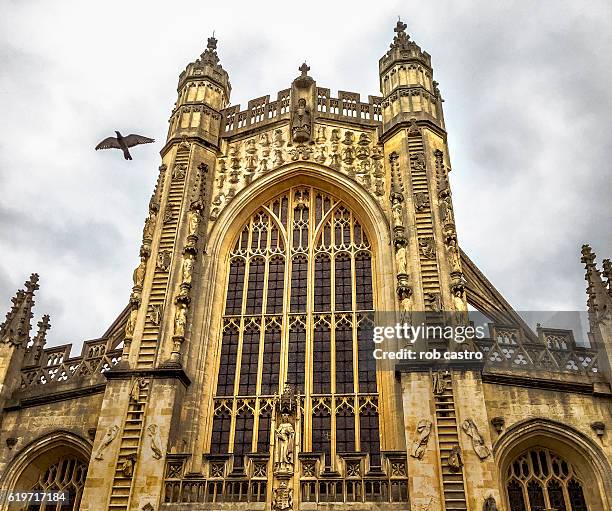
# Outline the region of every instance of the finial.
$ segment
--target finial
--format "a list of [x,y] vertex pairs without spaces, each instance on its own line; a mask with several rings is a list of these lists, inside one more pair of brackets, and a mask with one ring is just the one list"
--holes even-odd
[[581,251],[582,256],[581,258],[581,262],[585,264],[588,270],[588,268],[594,265],[595,258],[596,258],[595,254],[593,254],[592,250],[589,244],[583,244]]
[[209,37],[207,41],[207,49],[211,50],[216,50],[218,41],[215,37],[214,34],[214,30],[213,33],[212,37]]
[[301,75],[302,77],[306,77],[308,72],[310,69],[310,67],[305,62],[298,68],[300,72],[301,70]]
[[391,48],[405,48],[409,44],[410,40],[410,36],[405,32],[407,25],[401,21],[398,15],[398,20],[394,30],[396,34],[391,45]]

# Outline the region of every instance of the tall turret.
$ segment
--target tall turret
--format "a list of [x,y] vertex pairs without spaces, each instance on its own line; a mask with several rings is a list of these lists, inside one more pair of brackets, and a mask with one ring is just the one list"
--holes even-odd
[[169,121],[168,143],[183,137],[192,137],[199,138],[218,148],[222,122],[221,110],[228,106],[231,89],[228,73],[223,69],[216,51],[218,42],[216,38],[210,36],[206,49],[197,60],[189,64],[179,77],[178,90],[178,98]]

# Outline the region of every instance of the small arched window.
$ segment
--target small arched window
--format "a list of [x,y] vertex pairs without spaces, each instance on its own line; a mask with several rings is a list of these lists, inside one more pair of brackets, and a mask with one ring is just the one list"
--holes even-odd
[[550,450],[540,447],[531,449],[515,459],[508,469],[506,476],[506,486],[508,502],[510,511],[546,511],[552,509],[559,511],[588,511],[583,490],[583,484],[571,464]]

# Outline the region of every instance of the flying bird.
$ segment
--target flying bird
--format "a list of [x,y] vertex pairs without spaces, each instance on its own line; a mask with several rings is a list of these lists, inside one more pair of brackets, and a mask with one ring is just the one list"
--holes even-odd
[[100,142],[95,148],[95,150],[116,148],[122,150],[126,160],[133,160],[128,149],[130,147],[142,144],[152,143],[156,140],[150,138],[134,134],[123,137],[119,131],[115,131],[117,137],[109,137]]

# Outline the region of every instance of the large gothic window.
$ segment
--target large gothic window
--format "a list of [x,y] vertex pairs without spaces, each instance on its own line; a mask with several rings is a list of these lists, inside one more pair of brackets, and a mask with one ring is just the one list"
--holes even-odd
[[583,483],[578,477],[572,465],[548,449],[542,448],[534,448],[519,456],[510,466],[507,473],[506,486],[510,511],[542,511],[553,509],[560,511],[588,511],[583,491]]
[[230,252],[218,371],[217,375],[211,445],[211,452],[241,455],[251,452],[268,452],[273,414],[273,400],[287,382],[303,397],[300,415],[301,450],[324,453],[326,465],[331,466],[337,454],[359,451],[370,453],[371,464],[378,465],[380,457],[376,365],[372,355],[371,335],[373,303],[372,262],[371,248],[365,232],[349,208],[331,195],[310,187],[296,187],[262,206],[247,222]]
[[35,502],[31,502],[27,508],[28,511],[33,511],[38,510],[43,511],[70,511],[79,509],[80,502],[87,471],[87,465],[83,462],[74,458],[63,458],[49,467],[41,473],[36,483],[29,491],[39,494],[54,494],[62,495],[61,500],[54,501]]

